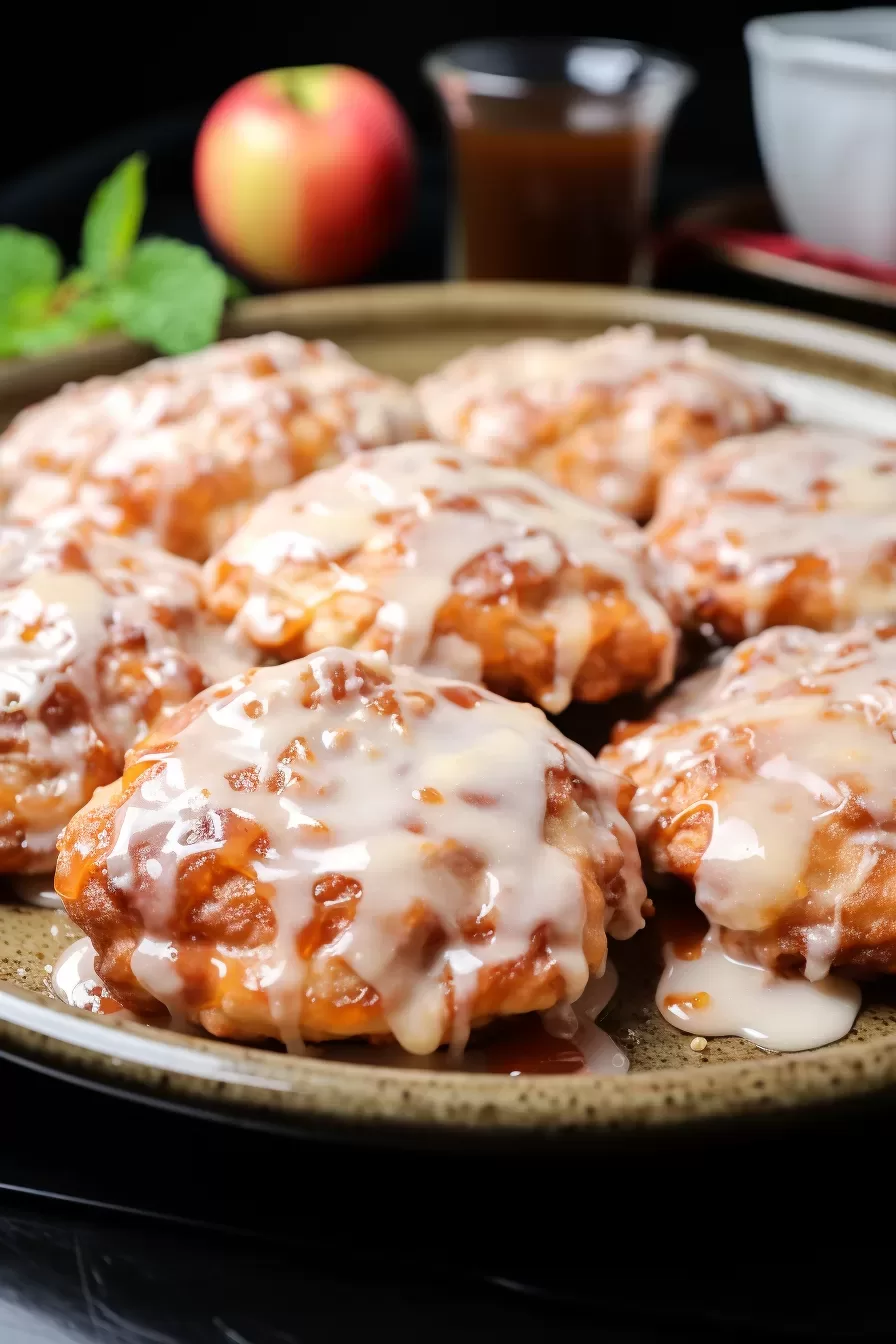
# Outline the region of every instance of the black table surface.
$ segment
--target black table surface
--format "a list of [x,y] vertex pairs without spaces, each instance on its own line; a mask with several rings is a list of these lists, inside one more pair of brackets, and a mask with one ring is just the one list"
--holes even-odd
[[477,1152],[461,1139],[451,1150],[433,1150],[410,1139],[396,1147],[328,1143],[252,1131],[85,1088],[9,1061],[0,1061],[3,1114],[0,1175],[0,1341],[229,1341],[268,1344],[354,1339],[362,1331],[377,1339],[601,1339],[616,1344],[755,1339],[757,1330],[774,1339],[891,1340],[896,1332],[888,1178],[896,1099],[745,1125],[637,1136],[588,1152],[569,1151],[559,1139],[533,1152]]
[[53,1078],[17,1063],[0,1060],[3,1115],[0,1155],[0,1341],[69,1341],[228,1341],[267,1344],[352,1340],[362,1333],[378,1340],[604,1340],[614,1344],[755,1340],[758,1331],[774,1340],[891,1340],[896,1333],[889,1190],[895,1098],[751,1124],[640,1134],[582,1153],[557,1140],[536,1151],[478,1152],[462,1139],[451,1149],[434,1150],[410,1140],[389,1148],[278,1136],[171,1111]]
[[[432,1151],[409,1142],[387,1149],[264,1135],[85,1089],[6,1059],[0,1062],[0,1344],[143,1344],[293,1344],[354,1339],[607,1341],[612,1344],[773,1339],[893,1339],[896,1334],[889,1179],[896,1097],[845,1111],[826,1110],[763,1126],[643,1137],[602,1151],[567,1152],[559,1141],[537,1153]],[[189,111],[120,133],[0,189],[0,220],[52,233],[74,258],[78,223],[91,186],[132,148],[146,148],[154,159],[148,229],[203,240],[189,193],[189,153],[198,117]],[[402,246],[368,280],[424,280],[441,276],[445,169],[438,154],[424,155],[417,212]],[[797,305],[801,296],[697,270],[672,278],[674,286]],[[660,185],[665,215],[712,184],[681,173]]]

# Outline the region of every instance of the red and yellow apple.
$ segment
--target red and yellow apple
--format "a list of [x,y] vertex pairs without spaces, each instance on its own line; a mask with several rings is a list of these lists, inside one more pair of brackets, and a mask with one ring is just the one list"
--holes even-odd
[[213,106],[202,125],[195,150],[194,183],[199,212],[212,239],[244,271],[272,285],[317,284],[340,281],[362,274],[385,251],[404,223],[410,199],[414,168],[413,140],[408,122],[393,96],[373,77],[350,67],[331,65],[277,70],[251,76],[232,87]]

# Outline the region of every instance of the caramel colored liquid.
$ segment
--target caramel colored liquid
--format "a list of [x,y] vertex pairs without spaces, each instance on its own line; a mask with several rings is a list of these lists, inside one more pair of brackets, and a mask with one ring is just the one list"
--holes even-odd
[[472,125],[455,129],[463,268],[466,278],[628,283],[643,238],[656,136],[652,130],[629,128],[579,134],[564,128],[542,130]]

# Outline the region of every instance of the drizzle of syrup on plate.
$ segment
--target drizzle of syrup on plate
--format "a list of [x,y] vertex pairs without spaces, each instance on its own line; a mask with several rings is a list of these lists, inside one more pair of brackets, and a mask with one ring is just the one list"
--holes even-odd
[[511,1023],[484,1047],[487,1072],[513,1076],[578,1073],[585,1069],[585,1055],[572,1041],[552,1035],[547,1031],[537,1015],[529,1014]]

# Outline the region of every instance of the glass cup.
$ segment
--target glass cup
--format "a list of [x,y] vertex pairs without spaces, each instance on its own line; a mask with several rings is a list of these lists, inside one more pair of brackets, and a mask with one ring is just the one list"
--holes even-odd
[[646,232],[659,149],[677,107],[694,83],[694,72],[680,60],[633,43],[594,39],[499,39],[462,43],[433,52],[424,62],[424,74],[440,96],[452,132],[456,201],[449,270],[462,278],[624,283],[646,279]]

